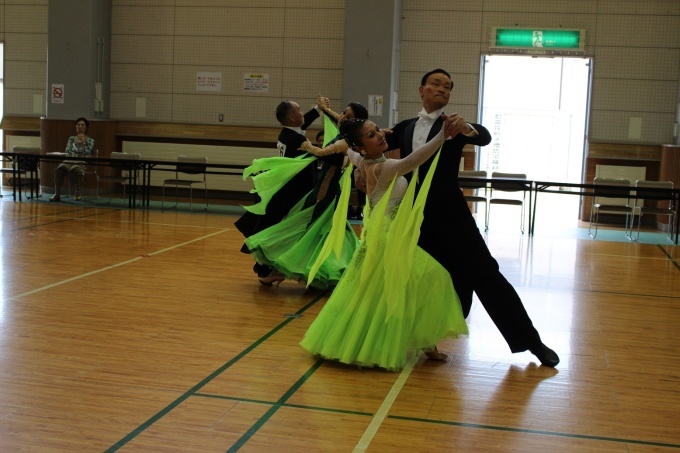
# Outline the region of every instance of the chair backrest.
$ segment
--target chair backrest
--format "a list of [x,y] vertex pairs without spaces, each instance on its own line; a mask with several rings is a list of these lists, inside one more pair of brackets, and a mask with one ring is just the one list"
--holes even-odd
[[467,180],[469,181],[460,180],[460,178],[468,177],[473,178],[480,178],[484,179],[487,178],[487,172],[482,170],[477,171],[473,170],[462,170],[458,172],[459,182],[459,187],[464,188],[476,189],[481,188],[485,188],[487,184],[487,181]]
[[[605,187],[601,187],[599,188],[594,188],[593,192],[595,197],[612,198],[628,198],[630,195],[630,191],[614,190],[610,190]],[[630,180],[623,178],[613,178],[595,177],[592,184],[607,186],[616,186],[620,187],[623,186],[630,187]]]
[[131,167],[127,161],[134,160],[140,160],[142,156],[138,153],[132,153],[112,152],[110,155],[111,162],[109,164],[110,169],[117,168],[129,169]]
[[516,182],[508,181],[493,181],[493,178],[510,178],[520,180],[526,180],[526,174],[516,173],[492,172],[492,179],[490,185],[492,190],[497,190],[511,192],[523,191],[526,192],[530,189],[525,182],[520,181]]
[[[672,181],[657,181],[637,180],[635,184],[636,190],[635,189],[636,196],[641,198],[636,199],[636,206],[641,206],[645,199],[652,199],[664,201],[669,201],[668,208],[671,209],[674,198],[672,190],[674,186]],[[655,189],[657,190],[644,190],[647,188]],[[667,191],[661,190],[659,189],[667,189]]]
[[12,151],[16,153],[27,154],[41,154],[41,148],[29,147],[13,146]]
[[111,159],[130,160],[140,160],[142,156],[138,153],[130,153],[116,152],[112,152],[110,156]]
[[202,175],[202,179],[197,181],[205,182],[205,175],[208,170],[208,158],[199,156],[195,157],[191,156],[177,156],[177,165],[175,173],[175,177],[179,180],[179,174],[183,173],[187,175]]
[[[36,172],[38,169],[38,165],[39,159],[31,157],[18,157],[18,164],[19,170]],[[24,154],[41,155],[41,148],[16,146],[11,149],[15,153]]]
[[177,163],[176,167],[177,173],[194,174],[205,174],[207,170],[207,157],[195,157],[180,155],[177,159]]

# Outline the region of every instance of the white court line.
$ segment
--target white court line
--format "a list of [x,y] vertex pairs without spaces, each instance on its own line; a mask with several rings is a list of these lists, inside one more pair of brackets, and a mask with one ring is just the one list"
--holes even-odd
[[68,283],[99,273],[132,263],[145,258],[145,257],[157,255],[195,242],[203,240],[208,238],[232,230],[230,229],[224,229],[217,232],[206,235],[198,238],[153,252],[147,254],[143,256],[139,256],[126,261],[93,271],[89,272],[39,288],[14,296],[9,297],[5,300],[16,300],[42,291]]
[[404,385],[419,358],[419,354],[414,354],[409,360],[396,381],[387,395],[361,438],[353,451],[356,453],[365,452],[384,420]]

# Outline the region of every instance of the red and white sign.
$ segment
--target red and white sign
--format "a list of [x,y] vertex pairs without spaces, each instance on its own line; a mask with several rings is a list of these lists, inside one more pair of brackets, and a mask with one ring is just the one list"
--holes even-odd
[[62,84],[52,84],[51,95],[51,102],[57,104],[55,103],[63,104],[64,102],[64,85]]

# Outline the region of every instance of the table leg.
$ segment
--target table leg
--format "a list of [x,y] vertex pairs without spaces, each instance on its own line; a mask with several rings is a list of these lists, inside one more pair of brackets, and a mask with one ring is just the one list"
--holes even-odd
[[17,185],[15,193],[15,202],[16,200],[16,196],[17,196],[16,192],[18,192],[18,201],[21,202],[22,200],[22,194],[21,190],[22,184],[22,173],[20,167],[20,159],[17,158],[16,166],[17,178],[16,178],[18,182]]
[[[674,238],[674,242],[677,246],[679,242],[679,238],[680,218],[680,191],[676,195],[674,203],[675,215]],[[668,227],[671,228],[670,222]]]
[[533,218],[532,211],[533,205],[535,202],[535,200],[532,200],[533,194],[533,189],[531,186],[529,189],[529,220],[528,231],[528,235],[531,236],[533,235]]
[[129,180],[129,208],[134,210],[135,205],[136,197],[137,165],[133,165],[128,172]]
[[534,235],[535,222],[536,218],[536,209],[538,192],[538,188],[536,186],[535,190],[535,194],[533,202],[533,215],[531,216],[530,229],[530,235]]

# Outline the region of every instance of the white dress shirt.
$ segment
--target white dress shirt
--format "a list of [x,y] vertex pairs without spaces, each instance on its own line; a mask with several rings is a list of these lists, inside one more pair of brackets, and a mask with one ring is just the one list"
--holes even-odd
[[[439,118],[443,112],[443,108],[429,113],[428,114],[423,107],[418,114],[418,119],[415,125],[412,146],[412,151],[425,144],[428,136],[433,125],[437,118]],[[470,128],[470,132],[464,135],[468,137],[478,136],[478,131],[469,123],[467,123]],[[447,136],[446,140],[450,140],[452,138]]]
[[418,114],[418,119],[415,125],[412,146],[412,150],[415,150],[426,143],[430,130],[437,118],[441,115],[443,108],[429,113],[428,114],[424,108]]

